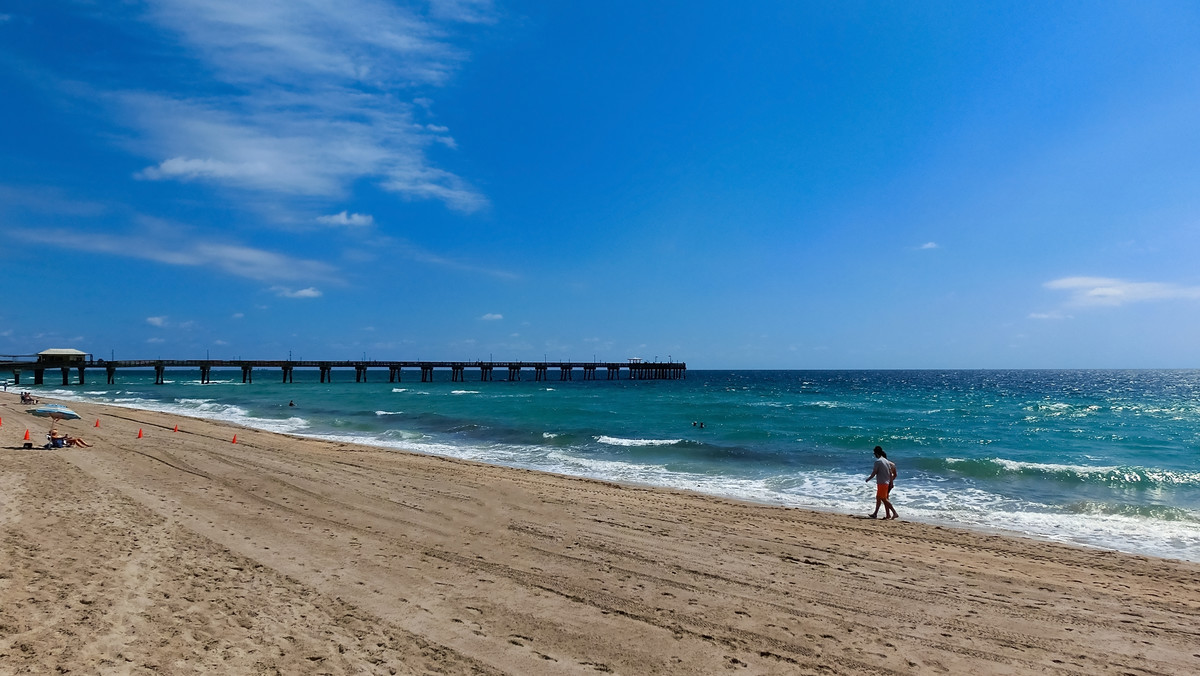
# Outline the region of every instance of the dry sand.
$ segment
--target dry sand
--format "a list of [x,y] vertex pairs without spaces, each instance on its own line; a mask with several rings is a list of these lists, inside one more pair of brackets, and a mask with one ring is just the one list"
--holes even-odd
[[628,486],[279,435],[157,413],[71,403],[85,418],[60,426],[93,442],[93,449],[20,450],[26,427],[40,447],[47,427],[9,395],[0,396],[0,673],[561,674],[1200,674],[1200,565],[937,527],[749,504],[688,493]]

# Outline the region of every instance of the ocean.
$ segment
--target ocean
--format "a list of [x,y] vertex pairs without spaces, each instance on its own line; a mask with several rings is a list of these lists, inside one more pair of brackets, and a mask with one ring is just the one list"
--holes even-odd
[[293,383],[283,384],[276,369],[256,369],[254,384],[242,384],[240,370],[213,370],[213,383],[200,384],[198,370],[168,370],[166,385],[154,385],[153,371],[120,370],[113,385],[21,387],[49,396],[224,420],[265,430],[414,451],[620,482],[684,489],[762,503],[866,516],[874,508],[873,485],[865,483],[878,444],[900,470],[892,500],[901,518],[1200,562],[1200,370],[940,371],[689,371],[685,380],[639,381],[479,381],[450,382],[448,371],[430,383],[419,383],[419,371],[404,372],[402,383],[387,383],[386,372],[371,371],[367,383],[355,383],[350,372],[334,372],[337,383],[318,383],[318,372],[296,370]]

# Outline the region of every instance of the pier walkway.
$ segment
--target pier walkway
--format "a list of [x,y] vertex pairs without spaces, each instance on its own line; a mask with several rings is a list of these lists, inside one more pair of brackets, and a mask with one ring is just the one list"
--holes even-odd
[[46,371],[60,371],[63,385],[86,385],[86,370],[104,371],[107,384],[114,384],[117,371],[123,369],[154,369],[156,384],[164,384],[167,369],[197,369],[202,383],[211,382],[214,369],[240,369],[243,383],[252,383],[255,370],[273,370],[282,383],[292,383],[294,369],[319,369],[321,383],[334,382],[334,371],[354,370],[354,382],[367,382],[369,372],[387,369],[389,382],[401,382],[405,370],[420,371],[420,382],[432,382],[436,370],[450,370],[452,381],[462,382],[468,379],[482,381],[521,381],[532,371],[533,381],[547,381],[554,372],[558,381],[573,381],[578,371],[584,381],[598,380],[597,372],[604,371],[604,380],[669,380],[685,378],[686,364],[682,362],[646,362],[631,359],[627,362],[513,361],[386,361],[364,360],[330,361],[290,360],[221,360],[199,359],[167,360],[116,360],[90,359],[48,360],[43,358],[35,361],[0,360],[0,372],[12,371],[14,385],[21,385],[21,374],[32,372],[34,385],[44,385]]

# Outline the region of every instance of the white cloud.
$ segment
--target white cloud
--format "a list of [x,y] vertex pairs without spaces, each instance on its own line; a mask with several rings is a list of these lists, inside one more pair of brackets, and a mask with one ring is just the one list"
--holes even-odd
[[265,80],[303,86],[314,78],[361,81],[376,86],[444,83],[466,55],[442,39],[442,28],[412,10],[384,0],[259,0],[249,3],[239,0],[162,0],[154,4],[147,16],[153,21],[174,30],[218,70],[221,80],[234,83]]
[[351,214],[344,210],[337,214],[321,216],[316,219],[319,223],[330,225],[345,226],[368,226],[374,223],[373,215],[365,214]]
[[16,185],[0,185],[0,204],[6,207],[22,206],[41,214],[89,217],[98,216],[110,210],[110,206],[100,202],[83,200],[56,186],[20,184]]
[[441,200],[452,209],[468,213],[481,209],[487,205],[487,200],[477,193],[458,177],[446,171],[417,164],[413,164],[391,170],[387,179],[381,183],[381,187],[415,198],[432,198]]
[[146,322],[151,325],[157,327],[162,327],[166,326],[167,318],[166,316],[154,316],[146,318]]
[[273,286],[270,290],[280,297],[293,298],[316,298],[322,296],[322,292],[314,287],[310,287],[302,289],[294,290],[290,288],[281,286]]
[[235,163],[210,159],[196,159],[181,157],[176,157],[164,161],[156,166],[146,168],[136,173],[134,177],[150,180],[158,180],[176,178],[183,179],[206,178],[227,178],[244,179],[257,177],[267,174],[271,171],[271,166],[264,162],[239,162]]
[[931,241],[923,244],[918,247],[921,250],[928,250],[937,249],[941,247],[935,242]]
[[147,343],[157,344],[158,343],[163,343],[166,341],[162,338],[158,337],[153,337],[146,340]]
[[488,313],[483,315],[478,319],[485,321],[497,321],[503,319],[503,315],[498,313]]
[[443,85],[467,56],[447,41],[440,20],[479,22],[490,13],[490,2],[440,1],[427,16],[382,0],[255,0],[159,0],[143,17],[165,28],[199,59],[221,86],[209,88],[221,92],[203,99],[164,92],[123,93],[117,96],[121,117],[143,133],[136,146],[157,162],[135,174],[145,180],[192,180],[269,193],[333,196],[344,194],[350,183],[363,178],[378,177],[383,187],[411,198],[440,200],[458,211],[476,211],[488,201],[452,172],[432,166],[424,151],[432,142],[455,147],[444,126],[417,124],[413,115],[426,113],[429,99],[406,103],[400,95],[410,85]]
[[93,233],[60,229],[7,230],[6,234],[16,239],[64,248],[113,254],[171,265],[206,268],[249,279],[272,282],[287,282],[338,281],[333,267],[322,262],[296,258],[279,253],[236,244],[212,242],[210,238],[196,237],[184,229],[152,219],[143,219],[141,230],[120,234]]
[[232,313],[231,318],[237,319],[241,319],[245,316],[243,312]]
[[427,264],[434,265],[467,272],[489,275],[501,279],[519,279],[518,274],[502,269],[488,268],[445,257],[422,248],[405,241],[388,241],[396,246],[397,252],[411,260]]
[[1031,319],[1044,320],[1056,320],[1073,319],[1073,316],[1056,311],[1040,313],[1031,313],[1027,316]]
[[1173,299],[1200,299],[1200,287],[1154,282],[1136,282],[1114,278],[1092,277],[1067,277],[1047,282],[1043,285],[1048,289],[1065,291],[1069,293],[1068,303],[1077,306],[1118,306],[1132,303]]
[[493,21],[492,2],[488,0],[430,0],[430,9],[432,14],[440,18],[471,23],[489,23]]

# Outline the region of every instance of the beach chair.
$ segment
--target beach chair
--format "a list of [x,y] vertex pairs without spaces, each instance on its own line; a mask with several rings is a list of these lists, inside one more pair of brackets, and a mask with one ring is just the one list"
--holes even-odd
[[49,433],[46,435],[48,442],[44,447],[46,449],[59,449],[66,448],[66,437],[58,438],[53,438]]

